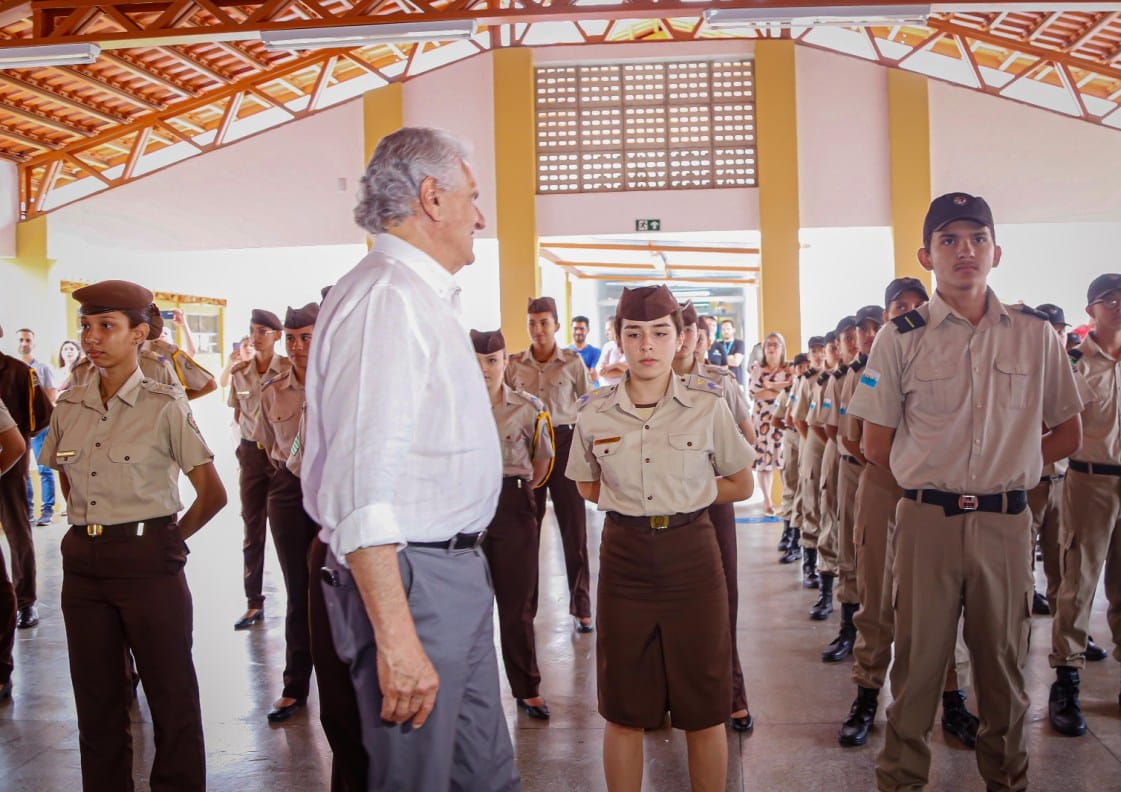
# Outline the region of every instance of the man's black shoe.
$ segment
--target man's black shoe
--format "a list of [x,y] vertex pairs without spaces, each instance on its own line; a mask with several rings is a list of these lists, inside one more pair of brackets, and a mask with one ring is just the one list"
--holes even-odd
[[258,623],[262,622],[264,618],[264,612],[263,608],[258,608],[254,609],[250,609],[240,618],[235,623],[234,627],[235,631],[245,630]]
[[1057,680],[1051,685],[1048,710],[1050,723],[1057,732],[1069,736],[1083,736],[1086,731],[1086,723],[1082,715],[1079,702],[1079,688],[1080,678],[1076,668],[1061,666],[1056,669]]
[[289,704],[283,705],[275,705],[273,709],[267,714],[268,721],[273,723],[285,721],[292,717],[297,711],[306,705],[306,700],[296,699]]
[[36,606],[32,605],[19,608],[16,627],[19,629],[29,629],[37,626],[40,622],[38,612]]
[[1032,613],[1035,615],[1042,615],[1044,616],[1051,615],[1051,610],[1048,602],[1045,596],[1037,591],[1033,591]]
[[838,742],[843,746],[850,747],[863,746],[867,741],[868,735],[874,721],[877,709],[879,689],[858,687],[858,694],[851,707],[848,717],[843,723],[838,736]]
[[516,699],[517,707],[524,710],[529,718],[537,720],[549,720],[551,714],[547,704],[543,702],[541,705],[530,705],[523,699]]
[[1084,654],[1085,659],[1090,662],[1098,662],[1106,659],[1109,655],[1105,650],[1095,643],[1092,636],[1088,636],[1087,647]]
[[943,692],[943,711],[941,724],[944,732],[955,737],[968,748],[975,749],[977,733],[979,726],[979,719],[968,711],[965,706],[965,693],[960,691]]

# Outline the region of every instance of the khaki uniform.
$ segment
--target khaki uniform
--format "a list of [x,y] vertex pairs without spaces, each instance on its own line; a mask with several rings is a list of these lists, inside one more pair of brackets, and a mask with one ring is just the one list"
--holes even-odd
[[[8,576],[8,567],[0,551],[0,685],[5,684],[10,678],[14,668],[13,651],[18,611],[15,590]],[[1,399],[0,401],[0,433],[5,432],[18,425]],[[17,467],[22,463],[16,462]]]
[[[799,451],[799,479],[798,488],[802,505],[801,543],[804,548],[817,549],[820,530],[820,514],[822,462],[825,445],[811,428],[803,439]],[[820,398],[820,380],[823,372],[812,371],[803,376],[794,408],[793,419],[808,422],[810,414]]]
[[243,582],[248,609],[264,607],[264,597],[262,591],[269,489],[275,472],[269,454],[255,438],[258,416],[260,412],[260,393],[263,382],[289,370],[291,365],[288,359],[274,355],[264,374],[258,373],[255,359],[238,363],[231,370],[228,406],[235,408],[242,439],[236,451],[239,467],[239,490],[244,531],[243,540]]
[[[990,790],[1026,789],[1028,760],[1024,724],[1028,702],[1023,675],[1028,646],[1032,584],[1030,560],[1030,514],[1026,510],[1026,489],[1038,482],[1042,471],[1041,426],[1057,426],[1078,415],[1082,407],[1076,384],[1056,334],[1047,323],[1016,308],[1003,306],[989,289],[986,312],[976,326],[953,311],[938,293],[926,304],[888,324],[879,334],[847,412],[895,431],[890,467],[905,494],[897,509],[894,544],[895,661],[891,674],[893,696],[884,748],[877,760],[877,782],[881,790],[913,789],[927,784],[930,756],[928,740],[963,607],[965,641],[971,650],[981,722],[976,748],[979,770]],[[995,495],[998,512],[963,509],[981,495]],[[949,492],[957,508],[920,501]]]
[[215,381],[214,376],[188,355],[179,347],[161,339],[154,339],[143,342],[142,351],[149,351],[153,353],[174,372],[178,381],[187,392],[201,391]]
[[798,527],[800,523],[796,516],[795,500],[797,493],[797,484],[800,437],[789,416],[794,404],[794,393],[795,389],[792,385],[781,392],[775,404],[775,416],[784,421],[782,465],[781,474],[782,488],[782,496],[778,511],[779,516],[793,526]]
[[[819,490],[819,531],[817,542],[819,556],[817,566],[819,573],[837,575],[837,482],[839,454],[835,439],[829,439],[823,446]],[[808,421],[811,426],[825,427],[837,410],[836,386],[839,372],[843,377],[843,370],[838,368],[819,376],[818,397],[809,414]]]
[[588,372],[579,353],[556,346],[553,356],[542,364],[535,360],[531,349],[509,355],[505,377],[508,386],[535,396],[542,401],[553,422],[556,459],[554,473],[536,494],[535,513],[539,527],[546,511],[546,489],[552,499],[564,550],[566,571],[570,594],[570,613],[579,619],[591,617],[590,582],[584,502],[573,482],[564,475],[571,446],[578,400],[592,389]]
[[835,410],[826,418],[830,424],[837,427],[838,432],[836,441],[839,455],[837,485],[837,571],[836,592],[838,600],[843,603],[855,604],[860,602],[856,584],[854,543],[856,492],[864,465],[845,448],[841,440],[844,435],[840,426],[847,420],[847,406],[866,361],[863,356],[859,356],[851,365],[847,366],[840,380],[835,380]]
[[530,488],[535,460],[554,458],[553,433],[549,416],[542,402],[535,397],[503,385],[498,403],[491,406],[502,446],[504,477],[497,510],[488,528],[483,547],[490,565],[498,613],[502,658],[513,695],[520,700],[538,697],[541,678],[536,658],[534,623],[538,605],[539,557],[540,529],[536,522],[535,501],[536,493]]
[[[1104,569],[1104,589],[1108,601],[1107,618],[1114,644],[1114,658],[1121,659],[1121,491],[1121,415],[1121,362],[1106,354],[1090,333],[1071,355],[1076,374],[1084,383],[1087,400],[1082,416],[1083,444],[1073,456],[1063,490],[1062,555],[1062,577],[1052,629],[1051,666],[1084,667],[1090,615],[1098,582]],[[1087,472],[1086,465],[1114,466],[1107,473],[1093,467]]]
[[[1028,502],[1033,518],[1033,538],[1040,548],[1046,582],[1046,597],[1052,614],[1056,614],[1058,594],[1062,573],[1061,550],[1061,532],[1064,484],[1068,469],[1068,461],[1064,459],[1045,466],[1041,480],[1028,494]],[[1035,555],[1033,551],[1033,571],[1035,568]]]
[[575,481],[600,481],[599,508],[608,512],[601,541],[597,615],[597,682],[600,712],[607,721],[626,726],[652,728],[661,723],[668,707],[675,727],[693,731],[723,723],[729,716],[731,654],[727,596],[715,532],[705,512],[717,494],[716,478],[749,468],[755,454],[735,426],[731,413],[705,377],[672,377],[667,392],[655,408],[638,409],[627,394],[626,383],[597,390],[582,406],[566,474]]
[[62,540],[63,583],[62,600],[78,719],[84,789],[132,789],[132,754],[129,728],[130,680],[122,670],[122,660],[131,649],[151,709],[155,730],[155,756],[151,778],[152,788],[205,789],[205,756],[198,688],[192,657],[192,601],[183,571],[188,551],[176,527],[179,510],[179,474],[211,462],[214,457],[200,435],[182,390],[151,381],[138,368],[106,405],[102,403],[96,371],[87,386],[69,389],[60,396],[39,461],[61,471],[69,481],[68,516],[73,525]]

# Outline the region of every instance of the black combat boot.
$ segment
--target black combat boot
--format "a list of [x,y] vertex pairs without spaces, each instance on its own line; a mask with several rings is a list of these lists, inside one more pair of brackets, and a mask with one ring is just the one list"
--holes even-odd
[[784,528],[779,542],[777,548],[780,553],[786,553],[790,548],[792,534],[792,530],[789,521],[785,519],[784,524]]
[[861,606],[857,603],[842,603],[842,619],[839,634],[822,653],[822,662],[840,662],[851,654],[856,636],[856,628],[852,619]]
[[803,586],[807,588],[818,588],[819,584],[819,577],[816,570],[817,552],[817,548],[805,548],[802,567],[803,571]]
[[794,563],[802,558],[802,549],[800,545],[800,530],[796,527],[792,527],[790,540],[788,549],[784,555],[780,558],[780,563],[787,564]]
[[1085,734],[1087,727],[1081,712],[1079,701],[1079,689],[1080,679],[1078,669],[1067,666],[1056,667],[1056,680],[1051,687],[1049,701],[1049,717],[1052,727],[1060,733],[1069,736],[1081,736]]
[[962,742],[967,748],[973,749],[976,745],[976,738],[979,725],[979,719],[967,710],[964,703],[966,696],[963,690],[943,692],[942,728],[948,734],[952,735]]
[[862,746],[867,742],[868,734],[873,724],[877,710],[879,689],[858,687],[858,693],[851,707],[848,717],[843,723],[838,736],[838,742],[843,746],[849,747]]
[[809,615],[812,620],[826,620],[833,611],[832,599],[834,576],[832,573],[823,573],[820,574],[820,594],[818,599],[814,606],[810,609]]

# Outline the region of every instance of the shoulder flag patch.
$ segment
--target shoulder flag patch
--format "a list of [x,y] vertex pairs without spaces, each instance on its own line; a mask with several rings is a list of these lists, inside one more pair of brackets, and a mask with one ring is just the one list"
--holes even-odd
[[923,326],[927,323],[915,309],[909,312],[893,319],[892,321],[899,333],[906,333]]
[[870,388],[875,388],[878,384],[880,373],[872,368],[865,368],[863,373],[860,378],[859,384],[866,386]]

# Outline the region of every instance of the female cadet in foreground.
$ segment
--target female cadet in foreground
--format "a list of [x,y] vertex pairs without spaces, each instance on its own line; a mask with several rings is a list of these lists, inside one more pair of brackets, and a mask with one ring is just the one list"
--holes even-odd
[[731,653],[726,591],[715,533],[706,510],[710,504],[741,500],[750,496],[753,452],[738,430],[724,400],[694,377],[683,379],[673,374],[672,363],[682,339],[682,313],[669,289],[659,286],[623,291],[616,313],[616,328],[629,368],[622,383],[590,393],[581,404],[567,475],[576,482],[583,497],[607,512],[603,531],[597,614],[597,679],[599,711],[606,720],[604,759],[607,788],[613,792],[636,792],[641,788],[643,730],[660,726],[668,708],[674,726],[687,732],[691,786],[695,792],[725,789],[728,744],[724,731],[731,691]]
[[[226,495],[181,389],[148,380],[139,370],[137,351],[148,335],[147,311],[153,296],[147,289],[127,281],[106,281],[79,289],[81,342],[96,370],[85,385],[73,387],[60,396],[39,461],[58,470],[72,525],[60,545],[63,564],[62,604],[77,710],[84,791],[129,792],[133,791],[130,721],[131,684],[121,664],[127,650],[133,653],[153,717],[156,749],[150,781],[152,792],[205,789],[205,758],[198,686],[192,659],[192,601],[183,571],[188,550],[184,543],[226,504]],[[186,473],[198,496],[180,520],[179,470]]]

